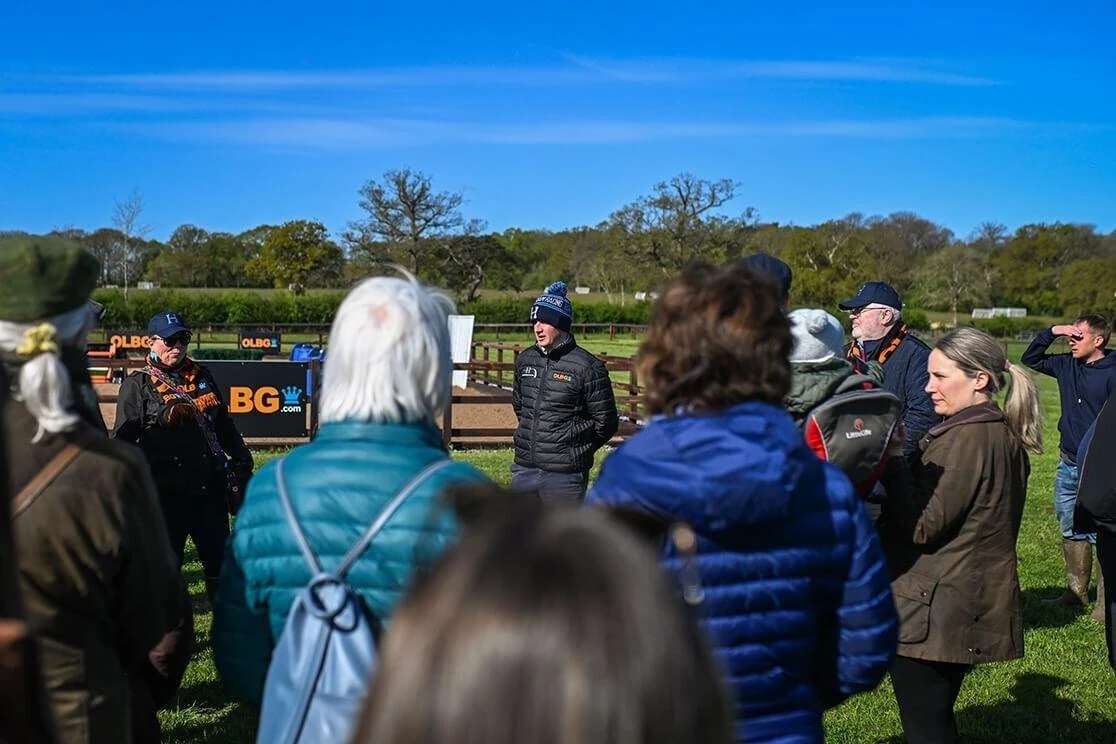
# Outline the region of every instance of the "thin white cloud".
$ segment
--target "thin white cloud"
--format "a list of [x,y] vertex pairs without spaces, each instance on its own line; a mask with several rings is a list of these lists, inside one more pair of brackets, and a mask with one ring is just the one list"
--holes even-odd
[[566,59],[571,63],[616,80],[635,82],[693,82],[723,79],[774,79],[823,82],[874,82],[919,83],[953,86],[983,86],[1000,84],[996,80],[939,69],[925,61],[894,59],[864,60],[684,60],[674,59],[623,61],[604,60],[567,54]]
[[77,94],[55,93],[0,93],[0,114],[40,115],[85,114],[96,112],[166,112],[190,110],[195,106],[185,101],[168,97],[106,93],[81,93]]
[[695,60],[691,59],[617,60],[566,54],[562,65],[508,65],[389,67],[363,70],[215,70],[77,75],[57,75],[39,79],[58,84],[174,90],[250,90],[414,88],[476,86],[542,88],[599,84],[677,85],[753,79],[835,82],[879,82],[932,84],[947,86],[978,86],[998,84],[996,80],[945,70],[925,62],[897,60]]
[[204,70],[189,72],[54,76],[50,79],[56,82],[70,84],[189,90],[263,90],[405,88],[472,86],[478,85],[544,87],[583,84],[591,77],[584,70],[574,67],[496,67],[431,66],[406,68],[387,68],[372,70],[303,71],[281,70]]
[[175,96],[150,94],[146,95],[117,93],[21,93],[0,93],[0,116],[48,116],[52,117],[85,116],[92,114],[208,114],[230,112],[245,114],[298,115],[323,114],[324,106],[257,97]]
[[994,136],[1010,130],[1024,130],[1047,126],[1010,119],[990,117],[930,117],[924,118],[880,120],[828,120],[772,122],[704,122],[578,121],[533,123],[434,122],[422,120],[388,119],[361,121],[314,118],[263,119],[220,122],[142,124],[136,123],[122,125],[140,133],[163,138],[263,147],[286,147],[316,150],[347,150],[454,144],[506,145],[510,146],[619,144],[658,141],[760,138],[796,138],[819,137],[875,139],[929,139]]

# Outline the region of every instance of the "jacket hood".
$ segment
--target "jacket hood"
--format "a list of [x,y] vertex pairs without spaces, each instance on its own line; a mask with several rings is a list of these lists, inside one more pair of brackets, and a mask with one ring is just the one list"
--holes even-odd
[[799,419],[824,400],[829,397],[830,393],[840,382],[855,373],[849,361],[842,358],[835,358],[823,362],[813,363],[791,363],[792,374],[790,389],[785,400],[786,409],[795,419]]
[[822,462],[808,449],[788,413],[767,403],[749,402],[712,414],[692,414],[658,418],[609,457],[595,486],[605,492],[614,490],[632,493],[640,504],[663,519],[683,519],[706,535],[730,532],[734,529],[781,522],[793,512],[795,496],[803,480],[814,481],[817,488],[823,488]]
[[1104,369],[1116,367],[1116,353],[1113,353],[1113,350],[1105,349],[1103,357],[1095,362],[1086,365],[1093,368]]

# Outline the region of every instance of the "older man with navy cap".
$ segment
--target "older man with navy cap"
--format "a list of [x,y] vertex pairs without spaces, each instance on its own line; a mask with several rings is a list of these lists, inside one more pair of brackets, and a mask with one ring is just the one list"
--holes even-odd
[[847,356],[853,360],[879,363],[883,369],[883,387],[897,396],[902,403],[901,415],[906,431],[906,439],[903,450],[905,456],[913,453],[919,438],[940,420],[925,389],[929,380],[928,367],[930,348],[918,338],[908,333],[908,328],[902,321],[902,303],[898,292],[886,282],[873,281],[862,284],[855,297],[839,303],[839,308],[850,313],[852,341],[847,350]]
[[229,530],[228,513],[237,511],[253,467],[252,456],[235,426],[210,371],[188,357],[187,351],[192,335],[182,315],[168,310],[153,315],[148,326],[150,351],[146,367],[125,379],[119,390],[113,437],[138,444],[151,466],[175,557],[181,566],[187,536],[191,536],[204,570],[207,594],[215,596]]

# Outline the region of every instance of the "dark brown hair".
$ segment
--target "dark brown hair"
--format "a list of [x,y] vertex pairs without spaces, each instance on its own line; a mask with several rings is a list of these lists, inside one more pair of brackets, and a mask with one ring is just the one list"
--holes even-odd
[[751,399],[781,405],[789,387],[791,373],[788,359],[793,343],[788,320],[775,287],[738,262],[719,267],[706,264],[692,264],[671,281],[655,304],[645,340],[639,350],[638,370],[646,389],[645,398],[650,413],[672,413],[679,408],[716,411]]
[[1103,340],[1102,347],[1106,346],[1110,338],[1111,332],[1111,325],[1109,321],[1106,317],[1095,314],[1087,314],[1081,316],[1075,320],[1074,324],[1085,322],[1094,334],[1101,336]]
[[648,543],[601,511],[547,505],[520,495],[510,496],[494,487],[487,490],[505,506],[469,518],[475,524],[408,595],[393,618],[382,648],[377,673],[354,740],[359,744],[673,744],[727,744],[731,739],[731,719],[716,669],[693,618],[676,595]]

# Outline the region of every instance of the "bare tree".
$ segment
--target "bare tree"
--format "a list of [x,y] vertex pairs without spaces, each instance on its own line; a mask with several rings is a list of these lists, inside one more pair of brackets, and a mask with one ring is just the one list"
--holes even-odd
[[377,243],[386,243],[391,247],[401,249],[403,261],[412,272],[417,274],[433,244],[431,239],[444,237],[458,232],[466,224],[460,210],[464,200],[460,193],[434,191],[430,177],[424,173],[406,169],[385,171],[381,182],[369,181],[359,191],[362,197],[359,206],[368,213],[368,219],[350,223],[350,231],[343,237],[353,249],[362,253],[371,254],[376,250]]
[[982,260],[977,250],[962,243],[956,243],[929,256],[921,267],[919,284],[926,297],[939,304],[946,306],[951,311],[953,327],[957,325],[959,308],[985,301],[989,298],[990,287],[986,270],[986,262]]
[[122,265],[123,277],[124,301],[128,302],[129,268],[134,259],[134,244],[133,239],[142,240],[152,229],[150,225],[140,223],[144,207],[144,199],[137,186],[128,198],[123,201],[116,201],[112,221],[113,225],[119,230],[122,236],[119,259]]
[[968,239],[969,243],[986,251],[1002,247],[1008,238],[1008,230],[1004,224],[990,221],[984,221],[973,230]]
[[[719,208],[733,200],[738,184],[730,179],[711,181],[698,178],[688,173],[682,173],[665,182],[655,184],[654,192],[614,212],[609,219],[610,226],[618,229],[623,238],[625,249],[632,258],[650,265],[668,275],[694,259],[717,260],[724,257],[716,255],[721,243],[718,233],[735,223],[715,213]],[[752,218],[753,212],[748,208],[740,220],[745,223]]]

